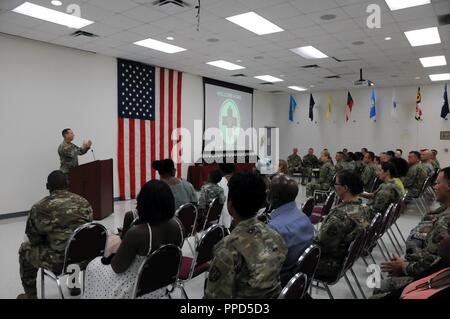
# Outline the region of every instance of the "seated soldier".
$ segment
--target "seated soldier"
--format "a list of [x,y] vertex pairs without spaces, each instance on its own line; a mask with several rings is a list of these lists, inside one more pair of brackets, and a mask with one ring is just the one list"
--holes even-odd
[[304,185],[305,184],[306,172],[303,162],[301,158],[298,154],[298,148],[294,148],[293,150],[293,154],[289,155],[287,159],[288,171],[291,176],[295,173],[300,173],[302,176],[302,185]]
[[360,196],[371,200],[367,204],[373,211],[373,218],[377,212],[378,213],[384,214],[391,203],[392,204],[396,204],[399,200],[401,196],[401,191],[395,183],[393,179],[396,175],[396,169],[394,165],[390,162],[383,162],[381,165],[382,168],[378,175],[378,176],[383,183],[379,187],[375,192],[371,193],[362,193]]
[[312,178],[312,172],[313,168],[317,168],[320,167],[320,162],[318,158],[314,155],[314,150],[313,148],[309,148],[308,153],[303,158],[304,171],[305,175],[308,179],[308,182],[311,182]]
[[[50,270],[56,274],[60,274],[62,271],[64,260],[67,241],[78,227],[84,224],[92,221],[93,213],[92,209],[88,201],[80,196],[68,191],[67,176],[60,170],[51,172],[47,180],[47,185],[50,195],[41,200],[32,207],[28,217],[25,232],[28,240],[23,243],[19,250],[20,275],[25,293],[18,296],[19,299],[37,299],[36,277],[40,267]],[[75,288],[70,294],[75,295],[80,293],[79,288]]]
[[328,190],[331,186],[332,180],[335,174],[335,169],[332,163],[331,157],[329,151],[322,151],[320,159],[322,163],[319,174],[319,178],[316,182],[312,182],[306,185],[306,195],[309,197],[313,196],[315,190]]
[[337,175],[335,185],[336,193],[342,201],[342,203],[333,208],[324,220],[314,241],[321,249],[321,255],[318,267],[316,273],[316,278],[333,278],[337,276],[343,265],[345,255],[351,243],[370,223],[370,209],[366,206],[362,206],[358,196],[363,190],[362,181],[354,172],[344,171]]
[[367,152],[364,156],[364,167],[361,176],[362,182],[363,180],[364,189],[366,192],[370,192],[372,190],[374,181],[376,176],[377,168],[374,162],[375,154],[372,152]]
[[408,192],[408,197],[417,197],[420,192],[424,182],[428,175],[426,170],[420,162],[420,153],[416,151],[412,151],[409,153],[408,160],[409,168],[407,174],[402,180],[405,187]]
[[339,173],[345,170],[348,170],[352,172],[354,171],[354,167],[352,163],[348,161],[348,159],[347,155],[343,152],[337,152],[335,156],[336,163],[335,166],[336,173]]
[[208,210],[210,204],[215,198],[219,198],[221,204],[225,203],[225,198],[224,191],[218,184],[222,178],[222,174],[220,170],[216,170],[209,173],[207,184],[203,185],[200,191],[198,205],[199,211],[206,213]]
[[[425,243],[423,248],[412,253],[407,252],[404,258],[398,257],[394,257],[390,262],[386,262],[381,265],[382,270],[389,273],[392,277],[382,280],[380,289],[374,291],[375,294],[388,292],[399,288],[411,282],[414,276],[418,275],[424,271],[429,267],[439,258],[437,249],[438,245],[445,235],[450,225],[450,209],[447,207],[447,213],[442,213],[438,220],[432,226],[425,239]],[[450,166],[440,171],[435,188],[437,201],[449,207],[450,201]]]
[[280,274],[281,280],[281,285],[284,287],[294,274],[292,273],[296,265],[299,258],[312,242],[314,235],[314,229],[309,218],[298,208],[295,201],[298,194],[298,187],[297,182],[284,175],[277,175],[271,180],[269,196],[269,202],[273,210],[271,214],[271,219],[268,225],[279,233],[283,238],[288,248],[288,254]]
[[236,225],[231,234],[221,240],[214,248],[214,256],[210,269],[205,291],[204,297],[208,299],[236,299],[240,298],[265,299],[276,298],[281,291],[280,278],[280,272],[288,251],[283,239],[278,233],[256,219],[256,215],[266,198],[266,187],[263,180],[255,173],[241,172],[233,175],[228,183],[229,189],[227,202],[229,211]]

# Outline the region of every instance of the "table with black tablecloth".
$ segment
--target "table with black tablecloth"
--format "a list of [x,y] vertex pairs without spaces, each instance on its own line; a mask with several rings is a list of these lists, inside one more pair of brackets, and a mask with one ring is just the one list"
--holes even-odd
[[[218,164],[204,164],[202,165],[195,165],[189,166],[187,176],[187,180],[193,185],[195,189],[199,190],[203,184],[207,181],[209,173],[220,168]],[[246,171],[251,171],[255,167],[255,163],[239,163],[235,165],[235,172]]]

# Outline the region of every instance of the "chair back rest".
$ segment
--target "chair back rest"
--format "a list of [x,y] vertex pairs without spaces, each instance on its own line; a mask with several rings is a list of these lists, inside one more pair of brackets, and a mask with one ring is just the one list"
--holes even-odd
[[195,262],[193,262],[194,267],[196,267],[212,260],[213,256],[214,246],[221,240],[225,237],[224,227],[220,225],[213,225],[203,234],[196,248]]
[[341,274],[342,275],[349,269],[353,266],[354,262],[358,259],[360,255],[364,245],[366,236],[366,231],[363,230],[353,241],[350,245],[347,251],[346,257],[345,257]]
[[99,256],[103,256],[105,248],[108,234],[106,228],[102,225],[92,221],[91,223],[87,223],[77,228],[69,239],[66,245],[63,272],[64,274],[68,265],[77,264],[83,268],[92,260]]
[[308,247],[300,257],[297,262],[296,268],[296,272],[304,273],[307,277],[306,289],[308,288],[315,275],[317,269],[321,254],[321,250],[319,246],[313,244]]
[[426,189],[429,185],[430,179],[432,178],[428,177],[424,180],[424,181],[421,187],[421,189],[419,195],[420,196],[424,193]]
[[377,177],[375,177],[373,182],[371,192],[373,192],[379,188],[379,187],[383,182],[382,180]]
[[279,299],[301,299],[305,296],[304,295],[307,290],[307,285],[308,279],[306,275],[301,273],[297,273],[293,278],[291,278],[287,285],[283,288],[278,298]]
[[391,203],[387,209],[383,217],[383,223],[382,225],[380,237],[386,232],[389,227],[390,227],[393,216],[395,213],[395,204]]
[[209,223],[220,219],[220,217],[224,204],[220,203],[220,198],[214,198],[210,204],[209,207],[206,217],[205,224],[203,228]]
[[194,204],[189,203],[183,205],[179,207],[175,214],[177,217],[181,222],[183,226],[184,236],[182,237],[187,238],[193,236],[195,232],[195,228],[197,220],[197,216],[198,214],[197,209]]
[[383,219],[381,213],[377,213],[372,220],[370,225],[369,226],[366,231],[366,236],[364,245],[364,249],[368,249],[370,248],[377,237],[377,232],[378,232],[383,221]]
[[333,205],[335,198],[336,194],[334,191],[329,194],[321,212],[322,216],[326,216],[330,212]]
[[182,258],[182,253],[180,247],[173,245],[164,245],[149,255],[140,266],[133,290],[133,298],[136,298],[167,286],[176,283],[178,276]]
[[313,197],[309,197],[306,201],[302,206],[302,210],[305,215],[309,217],[310,217],[313,211],[315,203],[315,201]]

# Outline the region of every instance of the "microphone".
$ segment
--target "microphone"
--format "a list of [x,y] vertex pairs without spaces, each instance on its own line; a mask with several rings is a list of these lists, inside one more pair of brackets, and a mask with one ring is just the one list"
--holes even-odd
[[95,162],[96,160],[95,154],[93,149],[91,149],[92,154],[93,156]]

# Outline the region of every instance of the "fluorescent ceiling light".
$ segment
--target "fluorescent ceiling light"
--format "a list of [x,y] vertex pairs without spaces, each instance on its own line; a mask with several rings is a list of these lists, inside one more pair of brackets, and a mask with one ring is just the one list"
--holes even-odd
[[147,39],[135,42],[133,43],[136,45],[142,46],[148,48],[170,54],[186,51],[186,49],[173,45],[160,41],[149,38]]
[[431,0],[385,0],[391,11],[393,11],[412,7],[419,6],[427,4],[430,4]]
[[301,47],[293,49],[291,49],[291,51],[307,59],[318,59],[327,58],[328,56],[324,54],[324,53],[312,46],[304,46],[306,47]]
[[58,0],[52,0],[51,3],[52,5],[57,6],[61,6],[62,4],[62,2]]
[[415,30],[405,32],[405,35],[408,39],[412,47],[421,46],[434,44],[441,43],[441,38],[440,40],[439,32],[437,27],[430,27],[432,28],[428,28]]
[[287,88],[297,91],[307,91],[307,89],[302,87],[296,86],[290,86]]
[[267,82],[275,83],[276,82],[280,82],[284,81],[284,80],[274,77],[270,75],[262,75],[260,76],[255,76],[254,78]]
[[450,80],[450,73],[444,73],[442,74],[435,74],[429,75],[431,81],[445,81]]
[[215,61],[207,62],[206,64],[214,66],[220,68],[228,70],[234,70],[245,69],[245,67],[232,63],[222,60],[219,60]]
[[248,12],[241,14],[237,15],[226,18],[227,20],[236,24],[258,35],[262,35],[285,31],[283,29],[266,19],[254,12]]
[[29,2],[26,2],[11,11],[22,14],[39,19],[73,28],[78,29],[82,28],[95,22],[88,20],[69,14],[58,11],[34,4]]
[[426,57],[420,58],[420,62],[421,62],[424,68],[430,67],[441,66],[442,66],[447,64],[445,56],[433,56],[431,57]]

